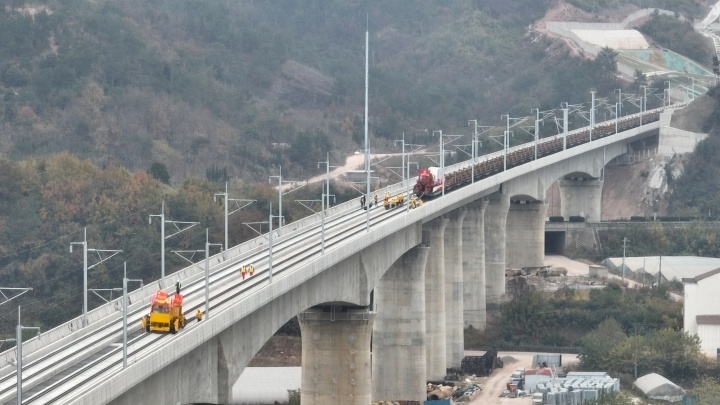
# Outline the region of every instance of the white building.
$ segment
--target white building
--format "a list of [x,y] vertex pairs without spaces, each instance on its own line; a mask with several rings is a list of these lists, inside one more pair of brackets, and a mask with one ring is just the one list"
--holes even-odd
[[714,357],[720,353],[720,293],[720,267],[694,277],[682,279],[684,287],[684,331],[691,335],[697,335],[700,339],[701,348],[702,352],[709,356]]

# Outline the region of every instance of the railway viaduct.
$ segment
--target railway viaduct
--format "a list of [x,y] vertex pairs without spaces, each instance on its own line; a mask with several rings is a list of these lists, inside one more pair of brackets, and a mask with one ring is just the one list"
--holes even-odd
[[[506,267],[541,266],[544,258],[545,194],[552,183],[560,179],[563,216],[583,212],[591,220],[599,220],[603,168],[608,161],[627,152],[631,143],[658,133],[658,120],[534,160],[455,190],[415,208],[360,210],[357,200],[333,207],[321,232],[318,216],[285,227],[275,242],[274,278],[269,279],[268,247],[263,238],[230,249],[224,259],[217,255],[211,258],[210,294],[211,316],[174,335],[161,336],[159,342],[132,349],[127,367],[117,366],[118,353],[106,369],[94,368],[58,387],[68,393],[55,403],[97,404],[184,403],[232,403],[231,388],[251,359],[279,328],[296,315],[302,328],[302,404],[367,404],[374,400],[393,399],[424,400],[426,380],[443,378],[448,367],[459,367],[463,351],[463,327],[485,328],[487,305],[505,294],[504,272]],[[99,308],[91,312],[91,325],[75,331],[49,331],[43,341],[29,341],[23,350],[31,361],[52,350],[61,351],[72,342],[118,324],[122,320],[112,308]],[[144,311],[157,284],[170,288],[179,276],[192,292],[185,298],[188,316],[203,305],[202,289],[206,281],[199,266],[192,266],[131,294],[131,310]],[[237,269],[251,260],[255,263],[256,273],[250,280],[241,281]],[[409,184],[390,186],[389,192],[403,192]],[[26,383],[30,393],[48,383]],[[128,321],[137,326],[140,312]],[[107,346],[117,346],[117,333]],[[146,334],[136,333],[138,339],[149,339]],[[464,165],[446,168],[446,174]],[[87,362],[89,354],[75,363]],[[66,368],[79,367],[70,361]]]

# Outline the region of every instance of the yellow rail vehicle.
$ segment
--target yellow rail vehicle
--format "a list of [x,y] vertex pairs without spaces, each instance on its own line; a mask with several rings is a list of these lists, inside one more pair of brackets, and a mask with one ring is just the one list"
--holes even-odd
[[185,327],[186,321],[184,314],[182,310],[183,296],[179,294],[175,294],[171,297],[166,291],[158,290],[153,296],[151,301],[150,314],[142,317],[141,322],[143,330],[147,332],[174,333]]
[[394,196],[390,196],[386,193],[383,204],[386,210],[387,210],[404,205],[405,201],[405,198],[404,194],[399,194]]

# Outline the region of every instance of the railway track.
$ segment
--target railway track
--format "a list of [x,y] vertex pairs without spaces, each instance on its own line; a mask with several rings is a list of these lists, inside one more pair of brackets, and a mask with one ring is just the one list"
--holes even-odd
[[[97,332],[88,334],[23,365],[23,402],[49,404],[70,402],[90,386],[111,377],[122,369],[123,358],[122,341],[122,313],[100,320],[102,326]],[[266,285],[269,278],[269,250],[265,248],[217,263],[210,268],[209,286],[211,293],[209,303],[211,316],[229,308]],[[273,245],[273,277],[281,277],[321,256],[321,224],[316,223],[281,236]],[[348,209],[326,219],[324,234],[326,251],[348,243],[366,233],[366,211],[350,204]],[[140,318],[148,311],[144,305],[128,311],[128,360],[167,348],[170,340],[181,338],[184,329],[174,335],[145,333],[140,331]],[[505,158],[501,152],[490,155],[487,159],[475,165],[475,180],[480,180],[501,172],[507,164],[507,170],[535,160],[535,144],[525,147],[515,147]],[[590,142],[590,133],[588,129],[570,132],[565,139],[558,135],[541,141],[537,144],[537,159]],[[196,310],[204,308],[205,278],[198,276],[184,286],[186,318],[192,319]],[[446,193],[472,182],[472,167],[468,165],[445,175]],[[13,403],[16,399],[16,374],[11,370],[0,377],[0,403]],[[375,226],[404,213],[406,209],[404,205],[391,209],[385,209],[380,205],[370,210],[370,226]],[[615,121],[597,125],[593,130],[592,140],[615,134]],[[618,122],[618,132],[634,128],[640,125],[640,116],[633,116]],[[254,276],[242,280],[239,271],[242,264],[253,263],[256,271]],[[645,112],[642,123],[657,122],[660,113],[659,109]],[[405,190],[402,186],[395,185],[388,188],[396,194]],[[203,323],[190,321],[185,330],[196,327]],[[377,190],[381,196],[384,190]]]

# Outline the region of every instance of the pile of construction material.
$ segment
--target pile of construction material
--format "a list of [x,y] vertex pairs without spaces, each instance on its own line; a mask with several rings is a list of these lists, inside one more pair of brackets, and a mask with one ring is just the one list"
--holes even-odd
[[482,390],[482,386],[478,383],[474,382],[469,378],[465,380],[465,385],[464,385],[456,390],[453,396],[454,403],[467,403],[473,400],[480,394]]
[[456,390],[456,387],[445,385],[438,385],[429,383],[427,386],[427,400],[441,400],[445,399],[452,398]]
[[619,390],[619,380],[606,375],[594,377],[573,377],[568,374],[568,378],[563,378],[537,384],[537,391],[543,394],[544,405],[580,405],[586,402],[593,402],[598,400],[601,392],[609,393]]

